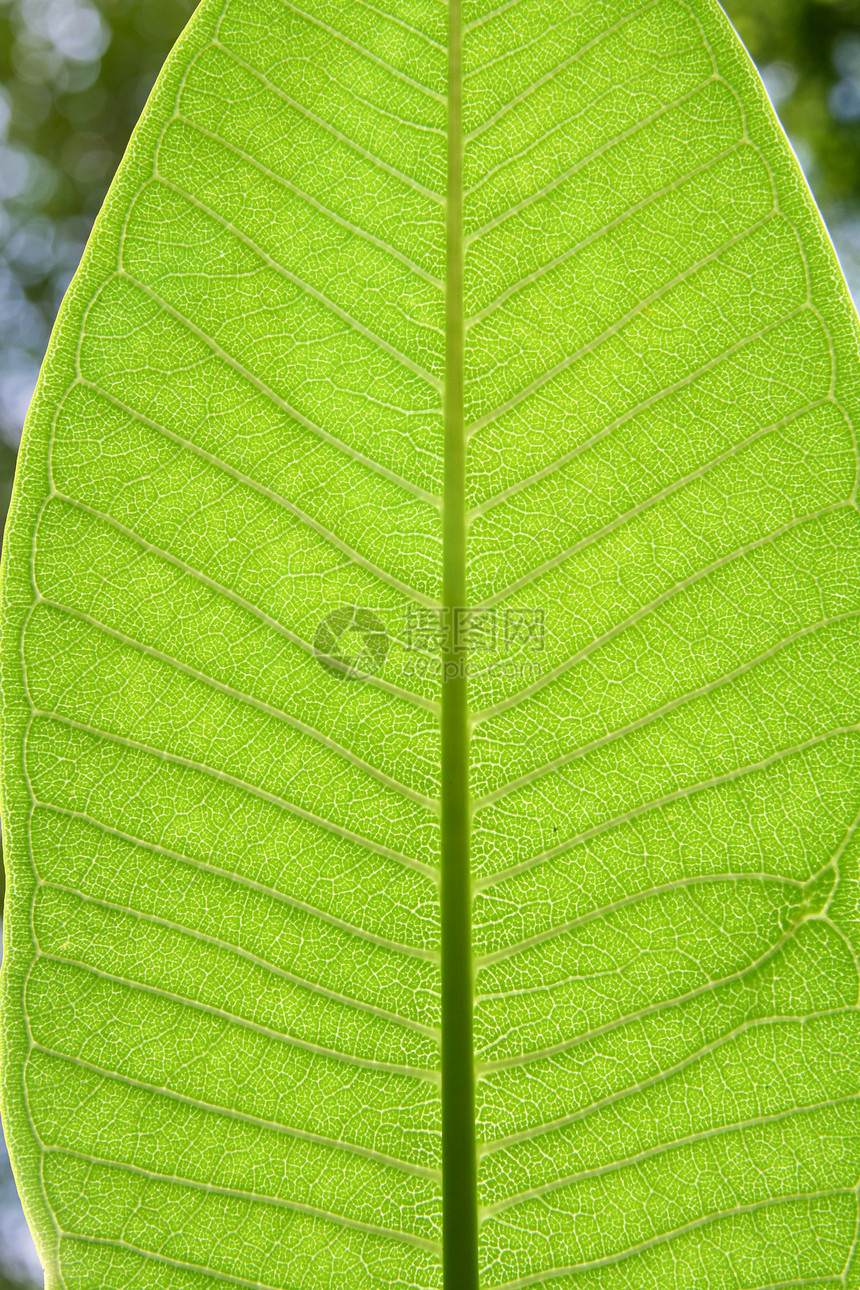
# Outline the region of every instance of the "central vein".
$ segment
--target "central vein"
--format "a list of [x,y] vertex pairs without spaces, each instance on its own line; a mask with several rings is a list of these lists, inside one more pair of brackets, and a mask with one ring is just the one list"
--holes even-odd
[[460,0],[449,0],[448,153],[446,233],[446,339],[443,548],[443,597],[445,624],[442,687],[442,823],[441,827],[443,1259],[444,1290],[478,1290],[477,1225],[477,1194],[473,1044],[473,968],[471,938],[472,887],[469,863],[470,806],[469,793],[469,731],[466,662],[466,518],[463,386],[464,344],[462,197],[462,45]]

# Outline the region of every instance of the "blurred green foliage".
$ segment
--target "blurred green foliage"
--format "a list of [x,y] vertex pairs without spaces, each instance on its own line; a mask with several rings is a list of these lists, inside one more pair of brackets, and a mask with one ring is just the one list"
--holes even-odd
[[[6,1276],[0,1268],[0,1290],[24,1290],[26,1283],[23,1286],[20,1280],[13,1280]],[[30,1290],[27,1286],[25,1290]]]
[[795,146],[823,212],[834,219],[860,206],[860,0],[724,0],[724,6],[763,75],[786,130]]
[[56,219],[82,217],[89,222],[97,211],[129,135],[164,60],[195,5],[188,0],[107,0],[97,6],[86,0],[9,0],[0,5],[0,77],[11,113],[9,140],[25,147],[37,160],[37,172],[17,201]]
[[52,322],[128,137],[164,59],[192,11],[196,0],[0,0],[0,432],[15,443]]

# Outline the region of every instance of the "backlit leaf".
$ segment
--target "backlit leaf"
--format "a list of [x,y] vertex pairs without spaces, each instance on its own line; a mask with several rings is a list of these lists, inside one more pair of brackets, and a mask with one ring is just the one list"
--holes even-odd
[[[860,1057],[858,882],[860,533],[856,508],[858,364],[856,319],[817,212],[749,61],[712,0],[464,0],[462,16],[435,0],[204,0],[156,87],[65,302],[28,423],[4,556],[4,836],[11,864],[4,970],[4,1113],[13,1159],[53,1290],[192,1290],[220,1284],[266,1290],[525,1290],[762,1290],[859,1285]],[[467,775],[471,800],[470,885],[464,868]]]

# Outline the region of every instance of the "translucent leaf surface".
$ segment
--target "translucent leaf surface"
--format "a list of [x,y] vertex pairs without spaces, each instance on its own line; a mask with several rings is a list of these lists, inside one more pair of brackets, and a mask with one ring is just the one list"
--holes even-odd
[[[860,1163],[860,933],[858,906],[860,533],[856,508],[857,324],[818,215],[749,61],[711,0],[465,0],[462,17],[436,1],[204,0],[150,101],[63,309],[27,427],[6,549],[3,638],[5,831],[10,867],[4,984],[4,1110],[11,1151],[53,1290],[200,1290],[221,1284],[267,1290],[483,1290],[764,1290],[856,1286]],[[438,806],[466,790],[465,772],[438,733],[459,681],[440,668],[439,638],[447,660],[469,658],[470,913],[475,976],[446,949],[438,874],[464,840]],[[441,1081],[440,1040],[455,1048],[442,976],[472,1001],[478,1184],[442,1124],[452,1107],[472,1117],[470,1079]],[[478,1269],[454,1247],[479,1219]],[[468,1200],[443,1219],[443,1179]],[[450,481],[465,440],[464,499]]]

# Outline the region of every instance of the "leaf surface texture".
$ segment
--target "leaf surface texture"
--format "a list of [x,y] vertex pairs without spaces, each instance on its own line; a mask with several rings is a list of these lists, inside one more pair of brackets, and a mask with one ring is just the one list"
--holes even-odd
[[[10,867],[4,982],[6,1131],[53,1290],[196,1290],[221,1284],[264,1290],[434,1290],[441,1285],[439,667],[426,637],[440,607],[443,533],[448,29],[440,2],[205,0],[160,78],[63,308],[27,429],[5,559],[3,648],[5,818]],[[471,742],[470,750],[481,1290],[764,1290],[856,1286],[860,1163],[858,592],[857,324],[822,225],[747,57],[711,0],[467,0],[463,12],[462,144]],[[320,664],[319,631],[353,605],[382,627],[385,661],[359,677]]]

